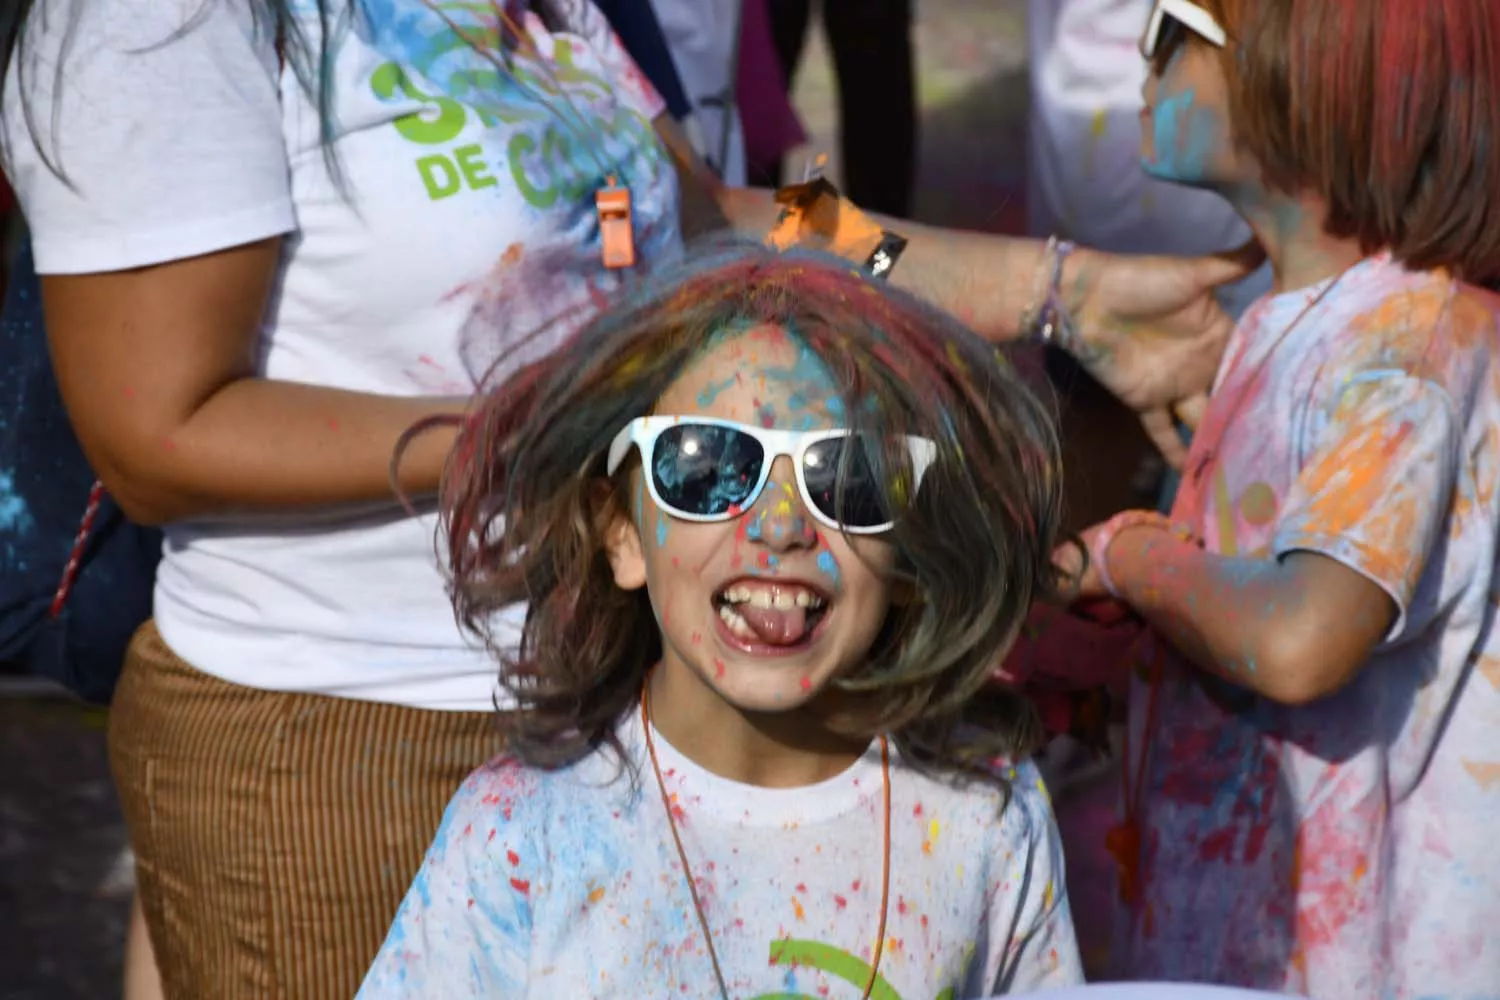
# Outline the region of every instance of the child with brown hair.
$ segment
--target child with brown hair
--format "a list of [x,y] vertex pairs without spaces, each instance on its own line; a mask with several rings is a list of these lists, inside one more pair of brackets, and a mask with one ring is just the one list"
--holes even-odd
[[1052,593],[1060,494],[1058,443],[1049,413],[990,346],[942,313],[836,262],[749,245],[702,254],[489,393],[464,431],[442,494],[456,603],[463,620],[482,632],[500,608],[521,600],[530,606],[518,652],[496,643],[514,710],[501,714],[509,754],[475,773],[457,794],[360,997],[412,996],[956,998],[1061,985],[1081,980],[1054,821],[1033,766],[1023,761],[1039,729],[1029,705],[1015,692],[985,685],[1036,597]]
[[1134,683],[1123,823],[1111,835],[1130,916],[1124,970],[1133,978],[1212,981],[1335,998],[1494,997],[1500,985],[1500,862],[1490,840],[1500,821],[1500,638],[1495,629],[1500,403],[1496,300],[1478,287],[1500,275],[1500,5],[1485,0],[1157,0],[1142,43],[1151,67],[1143,116],[1143,162],[1154,176],[1224,194],[1252,227],[1271,258],[1276,288],[1247,312],[1230,343],[1171,518],[1130,511],[1085,534],[1091,559],[1083,593],[1118,596],[1166,641]]

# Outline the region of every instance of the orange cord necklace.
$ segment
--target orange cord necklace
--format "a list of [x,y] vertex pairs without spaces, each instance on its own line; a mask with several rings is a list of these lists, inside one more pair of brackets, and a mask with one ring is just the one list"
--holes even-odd
[[[641,718],[646,746],[673,841],[677,851],[687,886],[706,945],[722,1000],[731,1000],[706,916],[696,889],[696,883],[676,823],[669,794],[666,789],[653,738],[647,687],[643,686],[641,698]],[[883,783],[883,851],[880,914],[869,976],[860,1000],[869,1000],[877,981],[886,933],[889,897],[891,858],[891,788],[888,739],[883,733],[879,738],[881,754]]]

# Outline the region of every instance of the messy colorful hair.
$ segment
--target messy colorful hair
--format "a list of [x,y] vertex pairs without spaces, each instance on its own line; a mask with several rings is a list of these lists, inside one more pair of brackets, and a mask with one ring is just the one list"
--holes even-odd
[[1222,57],[1236,139],[1264,168],[1268,184],[1287,192],[1309,190],[1321,196],[1329,206],[1328,231],[1336,237],[1357,239],[1368,253],[1389,247],[1396,259],[1416,269],[1444,267],[1471,283],[1493,283],[1500,275],[1500,69],[1500,4],[1492,0],[1202,0],[1231,36]]
[[[877,480],[889,483],[886,501],[904,512],[891,536],[899,568],[918,598],[894,604],[864,667],[839,681],[853,707],[842,727],[850,737],[888,732],[914,763],[979,770],[999,756],[1030,750],[1039,728],[1020,694],[986,686],[1036,598],[1049,595],[1056,582],[1051,560],[1061,512],[1060,449],[1051,413],[996,351],[952,317],[829,258],[802,253],[777,254],[753,243],[696,248],[691,261],[651,280],[628,301],[604,313],[555,351],[489,391],[465,426],[441,488],[441,506],[456,609],[463,624],[485,637],[502,661],[501,682],[517,703],[501,720],[512,753],[538,767],[565,765],[607,742],[623,714],[637,706],[646,674],[662,655],[661,636],[646,593],[618,589],[605,554],[605,526],[629,510],[628,467],[605,479],[606,450],[629,420],[650,413],[663,393],[719,334],[772,323],[792,333],[828,367],[853,427],[870,445]],[[939,455],[914,499],[905,504],[899,474],[906,453],[896,440],[909,433],[934,440]],[[530,605],[518,650],[488,631],[497,611],[517,601]]]

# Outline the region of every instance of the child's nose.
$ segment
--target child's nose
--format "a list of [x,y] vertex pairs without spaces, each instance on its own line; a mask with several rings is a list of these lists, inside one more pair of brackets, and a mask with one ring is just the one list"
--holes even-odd
[[776,459],[766,486],[751,516],[757,519],[760,530],[756,533],[761,541],[778,550],[817,544],[817,530],[813,519],[806,509],[797,486],[794,466],[788,457],[782,456]]

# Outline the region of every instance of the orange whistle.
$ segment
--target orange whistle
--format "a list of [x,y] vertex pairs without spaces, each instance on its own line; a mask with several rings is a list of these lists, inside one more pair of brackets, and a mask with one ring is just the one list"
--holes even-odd
[[628,188],[618,186],[612,177],[607,186],[596,192],[596,207],[600,227],[602,262],[606,268],[620,269],[633,267],[636,261],[634,242],[630,192]]

